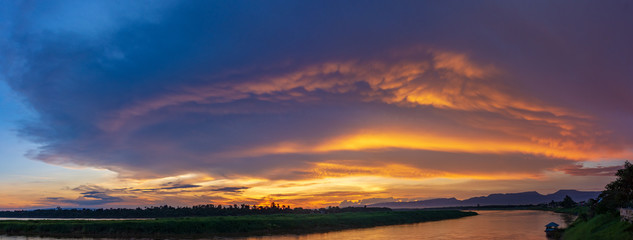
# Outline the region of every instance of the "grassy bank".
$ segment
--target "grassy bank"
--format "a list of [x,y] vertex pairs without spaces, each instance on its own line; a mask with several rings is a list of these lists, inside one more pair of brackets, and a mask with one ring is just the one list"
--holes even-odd
[[292,214],[204,217],[182,218],[170,218],[151,220],[101,221],[72,220],[0,221],[0,234],[15,235],[26,235],[72,237],[169,237],[177,236],[186,237],[235,236],[281,234],[297,234],[379,226],[423,222],[457,218],[475,215],[477,213],[448,210],[444,211],[400,211],[323,214]]
[[564,231],[562,240],[598,240],[602,239],[607,240],[607,239],[620,240],[633,240],[633,224],[621,221],[620,222],[620,217],[615,214],[601,214],[587,220],[578,220],[575,222]]

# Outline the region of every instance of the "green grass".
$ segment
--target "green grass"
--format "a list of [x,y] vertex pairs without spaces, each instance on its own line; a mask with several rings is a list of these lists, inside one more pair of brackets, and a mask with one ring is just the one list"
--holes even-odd
[[236,236],[282,234],[297,234],[379,226],[422,222],[458,218],[477,214],[473,212],[464,212],[452,210],[438,211],[427,211],[422,210],[418,211],[357,212],[353,213],[319,214],[292,214],[204,217],[180,218],[168,218],[152,220],[99,221],[75,220],[60,220],[0,221],[0,234],[15,235],[27,235],[73,237],[128,237],[132,236],[141,237],[155,237],[184,236],[190,237],[203,236]]
[[618,240],[633,240],[633,224],[621,221],[620,222],[620,217],[614,214],[600,214],[586,221],[579,220],[575,222],[569,227],[565,231],[563,235],[563,240]]

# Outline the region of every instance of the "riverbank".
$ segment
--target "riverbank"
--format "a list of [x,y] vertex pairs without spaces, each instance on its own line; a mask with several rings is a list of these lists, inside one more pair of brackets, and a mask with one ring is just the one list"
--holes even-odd
[[564,231],[562,239],[565,240],[581,240],[604,239],[633,240],[633,224],[620,220],[620,218],[617,214],[609,213],[597,215],[587,220],[580,219],[576,221]]
[[66,220],[49,221],[45,220],[15,221],[0,221],[0,235],[12,235],[62,237],[149,237],[154,238],[177,237],[191,238],[217,236],[242,236],[288,234],[298,234],[333,231],[338,230],[423,222],[458,218],[476,215],[478,213],[451,210],[437,211],[420,210],[416,211],[359,212],[353,213],[318,214],[288,214],[233,216],[174,218],[147,220],[106,221]]

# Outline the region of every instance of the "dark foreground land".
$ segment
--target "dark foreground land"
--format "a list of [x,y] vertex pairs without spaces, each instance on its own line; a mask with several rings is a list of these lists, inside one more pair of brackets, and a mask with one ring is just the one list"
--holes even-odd
[[421,210],[419,211],[391,211],[369,212],[355,212],[324,214],[285,214],[263,215],[228,216],[178,218],[167,218],[151,220],[133,220],[115,221],[98,220],[94,221],[84,220],[40,220],[18,221],[14,220],[0,221],[0,235],[22,235],[60,237],[151,237],[155,238],[168,237],[194,238],[198,237],[229,236],[269,235],[280,234],[300,234],[348,229],[423,222],[457,218],[476,215],[478,213],[453,210],[432,211]]

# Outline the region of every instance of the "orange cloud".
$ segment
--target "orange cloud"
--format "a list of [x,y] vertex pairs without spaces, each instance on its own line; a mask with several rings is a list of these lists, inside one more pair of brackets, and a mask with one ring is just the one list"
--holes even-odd
[[[387,95],[376,92],[364,92],[368,99],[379,99],[387,103],[411,103],[446,108],[470,110],[481,108],[492,109],[501,104],[498,98],[506,96],[485,85],[492,83],[482,78],[497,72],[491,67],[481,67],[469,61],[465,55],[433,50],[420,53],[424,55],[431,54],[433,58],[418,60],[398,60],[393,62],[375,61],[350,61],[330,62],[308,66],[285,74],[259,77],[233,84],[229,82],[178,90],[173,94],[139,102],[113,115],[111,119],[101,124],[103,129],[114,130],[121,127],[132,118],[146,114],[157,109],[189,103],[225,103],[256,96],[271,95],[280,95],[298,88],[311,92],[318,90],[334,93],[345,93],[357,90],[355,84],[365,82],[375,91],[390,91]],[[286,97],[299,99],[303,97],[295,94]]]
[[362,130],[354,133],[337,136],[315,145],[310,145],[288,142],[284,142],[240,152],[228,152],[223,154],[227,156],[254,156],[270,154],[299,153],[317,153],[350,150],[355,151],[390,149],[394,148],[427,150],[449,152],[484,153],[522,153],[552,157],[581,160],[601,158],[605,156],[624,156],[625,153],[615,152],[604,152],[594,151],[594,145],[585,145],[571,141],[556,140],[551,138],[540,139],[536,137],[525,138],[517,137],[510,137],[500,138],[482,135],[476,137],[460,135],[456,133],[428,131],[422,131],[415,129],[403,129],[391,128],[383,129],[377,127],[371,130]]
[[313,170],[315,178],[337,177],[360,176],[376,176],[402,178],[415,179],[429,179],[434,178],[457,179],[501,180],[539,178],[539,176],[531,174],[522,174],[518,173],[506,174],[498,174],[452,173],[447,171],[443,171],[417,168],[400,164],[387,164],[375,166],[364,166],[359,163],[355,165],[349,165],[347,161],[342,161],[342,163],[324,162],[315,163]]
[[[522,95],[520,91],[504,85],[504,72],[493,66],[474,62],[464,54],[434,50],[424,50],[414,54],[392,60],[334,61],[311,65],[288,71],[201,86],[176,89],[170,94],[142,100],[111,114],[99,126],[107,133],[118,136],[144,124],[134,120],[160,110],[194,103],[202,105],[230,103],[247,99],[274,102],[290,101],[301,102],[317,102],[325,97],[347,94],[364,103],[377,103],[414,112],[425,110],[435,115],[435,122],[423,120],[429,115],[401,116],[378,116],[379,120],[363,119],[358,124],[320,138],[292,139],[241,146],[205,155],[205,159],[220,159],[212,167],[226,166],[226,161],[248,157],[288,154],[324,154],[344,151],[355,152],[386,151],[392,149],[406,149],[479,154],[510,154],[519,153],[563,159],[584,160],[630,156],[629,152],[605,142],[609,133],[597,127],[592,118]],[[266,204],[271,201],[309,206],[322,206],[357,195],[359,199],[369,197],[392,197],[384,192],[407,183],[411,188],[422,186],[433,189],[446,184],[468,181],[543,179],[542,172],[516,171],[448,170],[444,168],[423,166],[386,158],[379,161],[354,162],[344,158],[327,158],[311,161],[297,158],[297,164],[292,166],[270,165],[256,173],[226,173],[236,178],[232,180],[214,179],[220,174],[199,172],[195,174],[156,179],[132,180],[127,183],[112,184],[111,189],[117,188],[116,195],[129,202],[148,204],[163,202],[186,204],[243,202],[253,204]],[[303,175],[294,181],[267,179],[268,175],[280,175],[290,171],[296,171]],[[164,144],[156,147],[166,151],[178,147]],[[580,173],[575,170],[561,169],[571,174]]]
[[[623,156],[629,153],[615,153],[618,149],[598,149],[602,145],[595,140],[605,133],[598,130],[589,117],[524,97],[515,90],[507,88],[501,80],[501,71],[492,66],[474,63],[464,54],[431,50],[419,52],[421,56],[429,54],[430,58],[416,59],[401,59],[394,61],[349,61],[331,62],[304,67],[298,70],[278,75],[261,76],[251,80],[221,83],[180,90],[173,94],[140,102],[118,112],[101,124],[105,130],[114,131],[132,122],[133,118],[147,114],[154,110],[193,102],[202,104],[231,102],[252,97],[267,101],[317,101],[318,97],[309,94],[318,90],[337,94],[358,91],[365,101],[379,101],[390,104],[424,106],[461,112],[488,112],[504,117],[506,122],[496,123],[477,115],[465,116],[456,120],[475,128],[489,130],[526,138],[522,141],[510,140],[476,140],[466,137],[447,137],[440,133],[431,134],[391,132],[378,134],[351,133],[347,136],[337,136],[320,146],[299,146],[300,144],[287,142],[279,143],[273,152],[324,151],[342,149],[360,149],[390,147],[477,152],[521,152],[576,159]],[[515,124],[506,121],[524,121],[536,126],[540,125],[543,131],[534,133],[525,129],[525,124]],[[357,90],[357,83],[367,83],[371,91]],[[297,92],[296,89],[302,89],[308,93]]]

